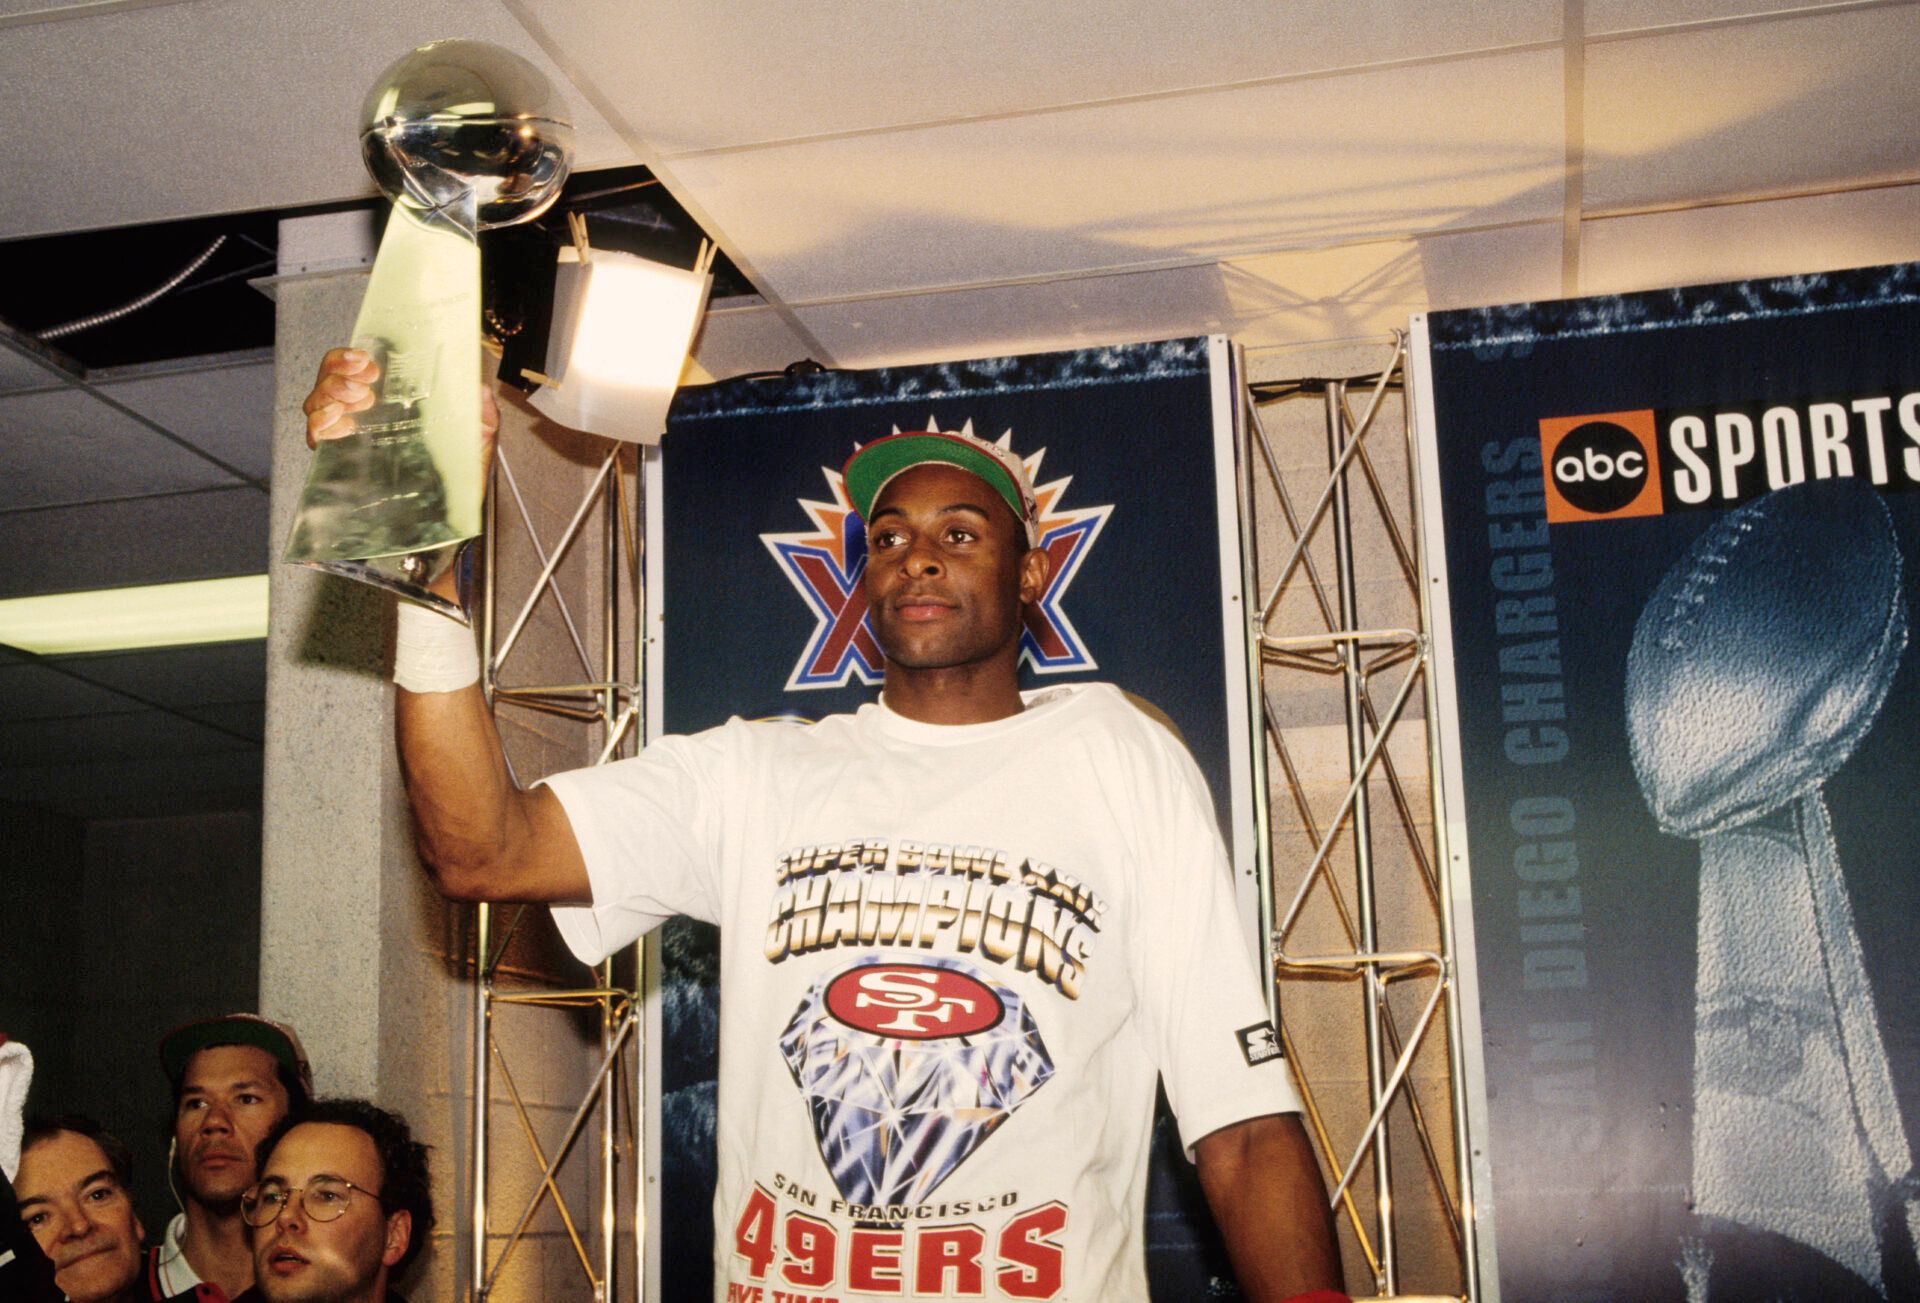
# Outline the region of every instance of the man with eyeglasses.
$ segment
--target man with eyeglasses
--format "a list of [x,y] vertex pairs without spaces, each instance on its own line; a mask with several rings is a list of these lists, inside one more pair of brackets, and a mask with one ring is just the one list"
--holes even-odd
[[426,1146],[414,1140],[404,1119],[362,1100],[317,1101],[283,1121],[260,1145],[260,1180],[240,1197],[240,1213],[249,1229],[256,1284],[234,1303],[405,1303],[392,1287],[428,1240],[434,1222]]

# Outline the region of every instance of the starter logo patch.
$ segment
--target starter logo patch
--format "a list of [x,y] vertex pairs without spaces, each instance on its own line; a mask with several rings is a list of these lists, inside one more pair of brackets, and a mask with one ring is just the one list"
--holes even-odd
[[1256,1066],[1285,1056],[1275,1029],[1269,1020],[1238,1030],[1237,1035],[1243,1055],[1250,1066]]

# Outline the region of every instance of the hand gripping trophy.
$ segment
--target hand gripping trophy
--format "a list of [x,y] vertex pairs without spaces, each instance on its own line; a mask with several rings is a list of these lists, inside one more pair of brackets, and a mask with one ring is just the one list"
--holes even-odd
[[464,613],[426,588],[451,566],[462,544],[482,532],[484,454],[480,441],[480,269],[477,232],[535,219],[556,199],[569,171],[572,130],[563,104],[539,69],[506,49],[478,41],[448,40],[422,45],[384,70],[364,103],[361,143],[365,164],[394,206],[353,332],[353,345],[371,355],[381,372],[374,405],[355,417],[355,433],[316,449],[284,559],[371,583],[465,620]]

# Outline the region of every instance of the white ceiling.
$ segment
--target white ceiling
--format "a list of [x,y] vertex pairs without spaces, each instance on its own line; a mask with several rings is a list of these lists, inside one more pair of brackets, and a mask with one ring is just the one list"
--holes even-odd
[[[1920,258],[1920,0],[1802,5],[1744,0],[822,0],[799,6],[772,0],[341,0],[0,0],[0,239],[361,198],[372,194],[355,146],[360,99],[386,63],[420,42],[454,35],[490,40],[528,54],[561,86],[578,124],[578,168],[647,163],[761,291],[711,312],[695,360],[707,376],[775,366],[802,355],[854,367],[1219,330],[1257,344],[1371,336],[1424,309]],[[0,595],[264,569],[273,374],[266,357],[226,357],[114,375],[61,376],[0,330]],[[123,721],[122,767],[200,729],[202,763],[170,763],[173,781],[231,786],[257,729],[257,666],[217,652],[211,674],[184,656],[129,663],[0,664],[0,784],[24,793],[55,782],[103,702]]]
[[[918,312],[835,309],[889,297],[1249,264],[1265,256],[1417,241],[1445,233],[1543,230],[1561,293],[1583,290],[1581,224],[1655,211],[1920,183],[1920,5],[1908,0],[1812,5],[1744,0],[1206,0],[1176,6],[1149,0],[819,0],[800,8],[773,0],[416,0],[303,4],[260,0],[0,0],[0,161],[13,181],[0,196],[0,238],[362,197],[372,193],[353,146],[360,100],[384,64],[420,41],[457,34],[495,41],[534,57],[561,86],[578,120],[580,167],[646,162],[746,271],[787,333],[773,343],[845,363],[875,361],[873,317],[893,355],[951,347],[953,326],[931,318],[973,309],[1011,336],[1077,336],[1073,299],[931,300]],[[1163,319],[1150,278],[1088,292]],[[1204,295],[1243,325],[1247,307],[1217,288]]]

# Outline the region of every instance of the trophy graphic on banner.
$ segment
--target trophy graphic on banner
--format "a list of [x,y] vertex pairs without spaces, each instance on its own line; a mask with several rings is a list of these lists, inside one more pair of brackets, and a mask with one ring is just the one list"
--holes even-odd
[[[1872,728],[1891,690],[1909,635],[1901,556],[1892,517],[1877,495],[1846,478],[1785,487],[1722,517],[1663,578],[1637,620],[1627,664],[1625,699],[1633,762],[1651,812],[1664,833],[1700,842],[1691,1205],[1699,1216],[1808,1245],[1889,1297],[1882,1261],[1899,1250],[1891,1228],[1912,1224],[1913,1166],[1884,1034],[1824,791]],[[1689,1269],[1704,1281],[1711,1257],[1695,1247]]]
[[427,588],[453,564],[463,543],[481,533],[484,492],[481,434],[480,267],[477,232],[535,219],[555,200],[569,172],[572,130],[564,106],[541,71],[513,52],[479,41],[445,40],[419,47],[387,67],[369,94],[363,112],[362,151],[366,166],[394,206],[353,331],[353,346],[367,352],[381,368],[373,407],[355,415],[353,435],[323,442],[314,454],[284,559],[369,583],[466,621],[465,613]]

